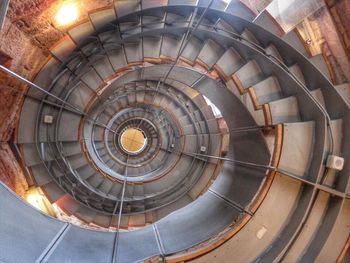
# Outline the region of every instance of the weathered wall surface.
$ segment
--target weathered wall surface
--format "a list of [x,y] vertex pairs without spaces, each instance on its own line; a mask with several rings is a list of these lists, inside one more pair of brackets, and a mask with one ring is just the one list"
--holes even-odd
[[[23,195],[27,188],[27,184],[24,175],[11,150],[8,143],[11,139],[15,126],[18,113],[22,99],[22,94],[25,89],[24,85],[10,78],[4,74],[0,72],[0,180],[6,183],[11,189],[15,190],[18,194]],[[30,39],[7,19],[4,28],[0,35],[0,51],[1,63],[3,63],[17,73],[27,78],[32,78],[45,59],[45,53],[33,43]]]
[[[24,77],[31,79],[45,59],[45,55],[42,50],[33,44],[31,40],[16,27],[7,20],[4,29],[0,34],[0,50],[9,61],[5,63],[8,66],[14,71]],[[19,103],[21,99],[21,93],[24,89],[24,86],[5,75],[1,73],[0,86],[0,141],[7,141],[10,139],[11,133],[14,127],[14,121]]]
[[350,1],[346,0],[326,0],[327,4],[331,13],[332,17],[338,31],[340,39],[343,44],[347,54],[347,55],[350,60]]
[[[347,67],[343,67],[344,74],[345,74],[348,81],[350,81],[350,68],[349,64],[350,58],[350,0],[326,0],[327,5],[329,9],[330,13],[329,19],[332,19],[335,26],[333,30],[336,30],[338,34],[337,33],[338,38],[329,41],[334,41],[332,51],[338,53],[339,61],[338,61],[340,65],[347,65]],[[325,28],[324,32],[326,37],[328,37],[329,28]],[[343,47],[343,51],[340,51],[341,46]]]
[[[55,16],[64,1],[50,0],[12,0],[10,3],[10,7],[8,15],[9,19],[38,46],[44,49],[51,47],[55,43],[63,36],[65,31],[68,28],[60,27],[55,20]],[[88,12],[92,10],[110,5],[112,5],[113,0],[86,0],[82,1],[76,0],[70,0],[69,3],[75,4],[79,9],[80,14],[78,20],[83,20],[88,18]]]
[[1,143],[0,146],[0,180],[3,182],[21,196],[24,196],[27,189],[28,185],[21,168],[17,162],[8,144],[6,143]]

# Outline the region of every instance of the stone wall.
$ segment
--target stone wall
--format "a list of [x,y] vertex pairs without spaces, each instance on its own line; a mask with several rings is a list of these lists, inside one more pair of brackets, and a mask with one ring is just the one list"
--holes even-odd
[[339,37],[346,51],[348,57],[350,60],[350,1],[346,0],[326,0],[327,4],[330,11],[337,30],[339,34]]
[[304,19],[296,28],[296,29],[303,40],[311,56],[322,54],[326,60],[326,62],[329,66],[332,82],[337,85],[346,82],[350,76],[350,65],[343,47],[340,43],[339,36],[335,25],[333,22],[332,17],[327,7],[326,6],[321,8],[313,14]]
[[38,46],[43,49],[48,49],[59,40],[63,36],[67,29],[67,27],[58,26],[55,20],[55,15],[63,3],[67,2],[75,4],[79,9],[79,16],[78,20],[80,21],[88,18],[88,12],[95,9],[112,5],[113,0],[79,0],[62,1],[52,0],[11,0],[8,13],[8,16],[12,23],[15,25],[25,34]]
[[[26,86],[1,72],[0,75],[0,180],[2,181],[12,189],[16,191],[19,195],[23,195],[28,186],[25,177],[21,168],[10,148],[9,143],[12,137],[16,124],[18,113]],[[29,79],[33,78],[35,74],[38,70],[46,57],[44,52],[34,44],[30,38],[29,38],[7,19],[3,30],[0,34],[0,58],[1,64],[6,66],[20,75]]]
[[25,192],[28,188],[28,184],[21,168],[11,150],[8,143],[1,142],[0,147],[0,181],[2,181],[19,195],[23,197],[25,196]]

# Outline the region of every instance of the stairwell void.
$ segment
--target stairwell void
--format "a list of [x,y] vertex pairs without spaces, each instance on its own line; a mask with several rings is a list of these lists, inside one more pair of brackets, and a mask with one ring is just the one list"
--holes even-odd
[[[0,69],[7,75],[28,85],[21,109],[14,139],[23,165],[49,200],[68,215],[76,217],[88,226],[99,226],[98,231],[46,216],[25,203],[4,185],[0,183],[0,211],[7,211],[0,214],[0,261],[7,262],[263,262],[334,262],[343,260],[350,231],[350,135],[350,115],[349,104],[321,71],[293,44],[301,41],[295,36],[287,42],[252,21],[256,18],[242,2],[174,0],[115,1],[113,5],[91,12],[87,21],[72,26],[65,37],[52,49],[49,58],[31,82],[2,65]],[[329,164],[329,155],[344,161],[343,167],[338,168]],[[277,26],[271,17],[263,13],[261,19],[270,27]]]

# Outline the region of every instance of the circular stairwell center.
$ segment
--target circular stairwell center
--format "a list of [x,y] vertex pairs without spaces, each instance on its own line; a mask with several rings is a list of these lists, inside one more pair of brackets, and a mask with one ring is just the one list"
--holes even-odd
[[[16,142],[19,147],[23,164],[51,203],[68,216],[76,218],[83,227],[46,216],[21,201],[4,186],[0,186],[0,210],[10,214],[0,214],[0,261],[15,262],[19,254],[29,262],[293,262],[335,262],[341,253],[349,235],[350,201],[349,132],[349,106],[325,76],[299,51],[289,43],[253,22],[254,16],[240,1],[233,1],[151,0],[123,1],[89,13],[89,19],[70,27],[66,36],[51,50],[50,57],[30,85],[23,103],[16,132]],[[325,166],[329,154],[345,158],[344,169],[337,171]],[[267,15],[264,21],[271,27],[275,23]],[[17,235],[10,235],[15,227]]]

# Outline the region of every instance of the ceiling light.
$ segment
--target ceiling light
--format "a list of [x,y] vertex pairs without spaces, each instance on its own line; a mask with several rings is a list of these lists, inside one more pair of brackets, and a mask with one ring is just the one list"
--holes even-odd
[[77,6],[71,3],[70,4],[66,3],[67,4],[62,5],[60,9],[58,11],[56,15],[56,20],[58,24],[62,26],[66,26],[71,24],[75,22],[78,18],[78,10]]

